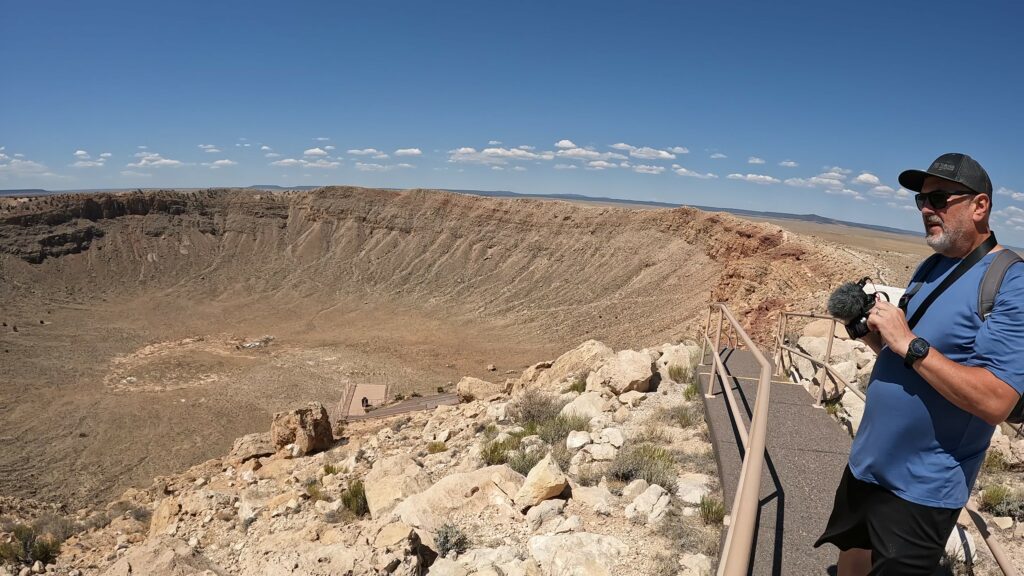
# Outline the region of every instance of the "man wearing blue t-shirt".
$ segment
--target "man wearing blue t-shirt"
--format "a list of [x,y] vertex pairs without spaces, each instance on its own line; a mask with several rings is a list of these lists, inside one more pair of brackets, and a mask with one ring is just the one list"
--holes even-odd
[[[905,311],[881,299],[868,311],[867,324],[872,331],[862,340],[878,354],[867,395],[865,413],[856,436],[828,525],[815,546],[830,542],[839,547],[838,575],[932,575],[962,507],[966,504],[996,425],[1005,420],[1024,390],[1024,265],[1011,266],[1005,275],[990,315],[983,322],[978,313],[978,294],[981,277],[1001,247],[995,243],[989,224],[992,208],[992,186],[987,172],[972,158],[963,154],[946,154],[935,160],[927,171],[907,170],[899,175],[900,185],[915,192],[929,246],[942,256],[934,267],[914,273],[922,287],[910,298]],[[975,251],[980,259],[936,297],[912,330],[908,321],[936,287]]]

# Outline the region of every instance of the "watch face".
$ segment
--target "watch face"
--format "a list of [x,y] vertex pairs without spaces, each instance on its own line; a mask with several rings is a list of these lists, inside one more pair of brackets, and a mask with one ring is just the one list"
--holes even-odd
[[928,343],[921,339],[916,339],[911,342],[910,347],[911,350],[914,355],[919,357],[923,355],[928,351],[929,347]]

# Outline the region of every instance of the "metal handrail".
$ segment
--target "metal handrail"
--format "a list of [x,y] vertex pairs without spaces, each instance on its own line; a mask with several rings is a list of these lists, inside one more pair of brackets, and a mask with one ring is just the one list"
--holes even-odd
[[[783,350],[798,355],[810,361],[816,366],[820,366],[822,370],[818,372],[817,378],[824,371],[841,383],[845,388],[850,390],[862,400],[866,402],[866,397],[862,391],[846,382],[842,377],[838,375],[829,363],[831,355],[831,347],[835,334],[835,326],[838,320],[833,317],[810,313],[782,312],[779,317],[778,331],[775,339],[777,366],[781,373],[784,361]],[[784,336],[789,317],[798,317],[818,319],[827,319],[832,321],[826,353],[823,360],[816,359],[789,346],[785,345]],[[1004,575],[1005,576],[1018,576],[1017,570],[1011,563],[1002,547],[989,530],[986,522],[978,510],[973,497],[964,508],[963,513],[967,514],[974,523]],[[817,402],[821,403],[823,387],[819,387]]]
[[[711,310],[717,308],[719,312],[718,328],[712,350],[716,365],[709,380],[707,394],[713,389],[716,374],[719,364],[724,369],[719,348],[722,320],[726,319],[738,337],[746,346],[760,366],[757,394],[748,436],[749,445],[744,454],[737,490],[731,509],[730,522],[717,572],[718,576],[745,576],[748,572],[753,543],[766,442],[767,422],[771,380],[771,365],[723,303],[715,303],[709,308],[708,323],[702,345],[712,343],[708,335],[711,321]],[[743,429],[743,421],[736,419],[737,429]],[[723,373],[723,391],[731,390],[731,386],[726,386]]]

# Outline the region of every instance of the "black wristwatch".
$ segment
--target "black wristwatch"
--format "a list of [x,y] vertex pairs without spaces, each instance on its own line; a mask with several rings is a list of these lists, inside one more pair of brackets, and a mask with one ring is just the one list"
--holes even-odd
[[917,337],[910,342],[907,352],[904,358],[904,365],[908,368],[912,368],[913,363],[920,359],[924,358],[929,352],[931,347],[927,340]]

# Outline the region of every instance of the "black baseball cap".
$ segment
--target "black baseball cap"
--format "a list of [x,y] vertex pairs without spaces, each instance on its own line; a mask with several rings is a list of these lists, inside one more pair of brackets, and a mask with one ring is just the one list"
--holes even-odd
[[948,153],[940,156],[933,162],[927,171],[923,171],[914,169],[903,171],[898,178],[900,185],[909,190],[916,192],[921,192],[924,181],[928,176],[933,176],[966,186],[974,192],[987,194],[991,199],[992,195],[992,185],[988,174],[980,164],[968,155],[959,153]]

